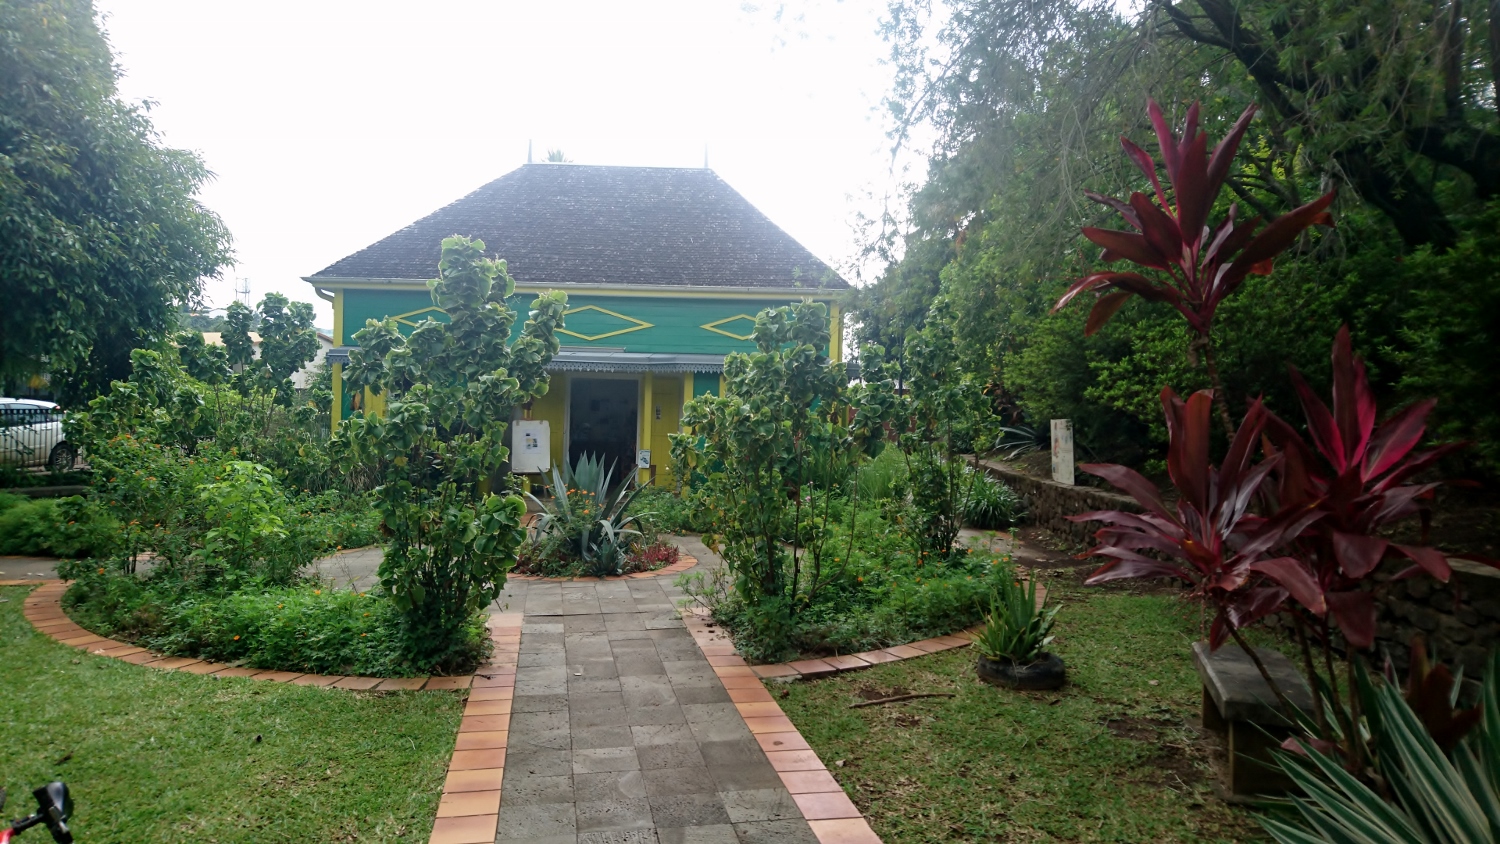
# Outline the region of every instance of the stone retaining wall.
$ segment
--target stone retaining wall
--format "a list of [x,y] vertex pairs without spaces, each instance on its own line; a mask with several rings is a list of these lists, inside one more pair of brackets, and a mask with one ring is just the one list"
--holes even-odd
[[1004,482],[1018,493],[1027,505],[1027,519],[1030,523],[1053,532],[1070,544],[1082,547],[1092,547],[1093,535],[1102,525],[1096,522],[1080,523],[1067,520],[1067,516],[1098,510],[1121,510],[1140,513],[1141,509],[1130,497],[1091,487],[1066,485],[1047,479],[1037,478],[993,461],[980,460],[979,464],[991,475]]

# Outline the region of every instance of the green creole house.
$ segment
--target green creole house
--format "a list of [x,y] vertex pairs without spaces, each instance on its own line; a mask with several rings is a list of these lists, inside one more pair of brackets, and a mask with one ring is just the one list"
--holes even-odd
[[369,319],[393,318],[408,329],[443,314],[432,303],[425,281],[436,274],[442,238],[456,234],[482,239],[489,255],[505,259],[518,290],[509,304],[523,315],[537,291],[566,290],[570,299],[549,393],[518,413],[511,430],[514,470],[531,473],[586,453],[605,455],[619,466],[637,466],[643,479],[664,480],[670,463],[668,434],[677,431],[682,404],[692,396],[719,392],[724,355],[754,349],[749,337],[757,311],[807,297],[830,304],[832,358],[841,357],[841,318],[836,299],[849,285],[709,169],[528,164],[305,279],[334,306],[334,423],[357,407],[378,413],[384,404],[377,395],[349,396],[342,388],[342,368],[354,333]]

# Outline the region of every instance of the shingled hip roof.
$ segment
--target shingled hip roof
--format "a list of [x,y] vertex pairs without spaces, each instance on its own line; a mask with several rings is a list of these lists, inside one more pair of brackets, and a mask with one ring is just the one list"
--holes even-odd
[[619,167],[530,163],[487,184],[472,193],[306,278],[313,283],[343,279],[423,281],[436,275],[442,238],[456,234],[483,239],[488,254],[506,259],[511,275],[522,284],[538,286],[590,285],[843,290],[849,285],[825,264],[765,216],[712,171],[708,169]]

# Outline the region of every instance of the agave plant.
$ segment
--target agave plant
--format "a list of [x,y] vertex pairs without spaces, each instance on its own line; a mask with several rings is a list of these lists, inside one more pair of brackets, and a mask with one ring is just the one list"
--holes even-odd
[[[1375,683],[1361,665],[1356,672],[1357,693],[1363,702],[1376,770],[1375,787],[1346,769],[1339,759],[1314,747],[1304,747],[1301,753],[1280,753],[1277,762],[1304,794],[1287,801],[1281,814],[1263,817],[1260,822],[1275,839],[1286,844],[1317,842],[1391,842],[1471,844],[1500,841],[1500,652],[1492,655],[1473,731],[1447,749],[1434,738],[1422,711],[1407,701],[1393,682]],[[1450,691],[1449,709],[1456,703],[1456,695]]]
[[649,514],[626,515],[629,506],[641,489],[629,471],[615,484],[612,467],[604,468],[602,459],[582,454],[573,469],[552,467],[551,500],[542,500],[528,493],[528,497],[543,510],[535,525],[536,533],[567,553],[590,563],[592,568],[606,568],[606,564],[598,562],[597,557],[623,542],[620,559],[629,545],[629,537],[640,532],[627,529],[630,524]]
[[981,629],[973,638],[973,645],[980,654],[990,660],[1013,662],[1018,665],[1026,665],[1037,661],[1054,638],[1051,633],[1059,607],[1038,606],[1036,577],[1030,577],[1024,585],[1019,580],[1003,579],[1000,588],[992,597],[990,610]]
[[[1100,511],[1071,516],[1074,521],[1100,521],[1106,525],[1095,534],[1100,544],[1090,553],[1111,559],[1086,581],[1091,585],[1117,579],[1144,577],[1174,578],[1192,584],[1194,594],[1215,611],[1207,638],[1215,650],[1231,635],[1243,645],[1237,629],[1279,609],[1290,593],[1317,614],[1324,610],[1313,581],[1294,559],[1271,555],[1322,515],[1308,502],[1286,507],[1268,518],[1251,512],[1250,503],[1280,458],[1274,456],[1252,466],[1253,454],[1269,414],[1259,401],[1254,402],[1234,437],[1224,460],[1216,470],[1209,459],[1211,395],[1201,390],[1184,402],[1168,387],[1161,394],[1170,437],[1167,465],[1171,479],[1179,494],[1175,508],[1168,509],[1157,487],[1135,471],[1115,464],[1082,464],[1081,469],[1102,478],[1133,497],[1146,512]],[[1247,652],[1259,666],[1258,657],[1247,647]]]
[[1201,348],[1225,430],[1233,430],[1215,360],[1211,332],[1216,309],[1250,274],[1268,275],[1275,257],[1290,247],[1305,230],[1315,225],[1333,225],[1327,210],[1334,198],[1333,192],[1280,216],[1260,231],[1261,217],[1239,221],[1237,206],[1231,203],[1225,217],[1212,227],[1207,224],[1212,207],[1227,181],[1237,150],[1255,112],[1253,105],[1246,109],[1227,136],[1209,152],[1206,133],[1199,129],[1199,104],[1190,105],[1180,137],[1170,129],[1159,106],[1153,99],[1147,103],[1170,187],[1170,198],[1159,179],[1157,164],[1146,151],[1122,136],[1123,150],[1151,182],[1154,196],[1135,191],[1127,201],[1086,191],[1088,197],[1117,211],[1134,232],[1087,227],[1081,231],[1092,242],[1104,248],[1104,261],[1127,260],[1154,274],[1110,271],[1092,274],[1072,284],[1053,308],[1054,313],[1087,290],[1099,293],[1086,322],[1085,334],[1093,334],[1113,317],[1131,296],[1169,304],[1182,314],[1196,334],[1195,347]]

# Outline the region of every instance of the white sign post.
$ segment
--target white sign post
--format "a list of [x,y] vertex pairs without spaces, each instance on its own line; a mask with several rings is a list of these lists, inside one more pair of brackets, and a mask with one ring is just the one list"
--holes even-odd
[[1074,468],[1075,464],[1073,430],[1070,419],[1053,419],[1051,423],[1051,442],[1052,476],[1054,481],[1073,486],[1075,482]]

